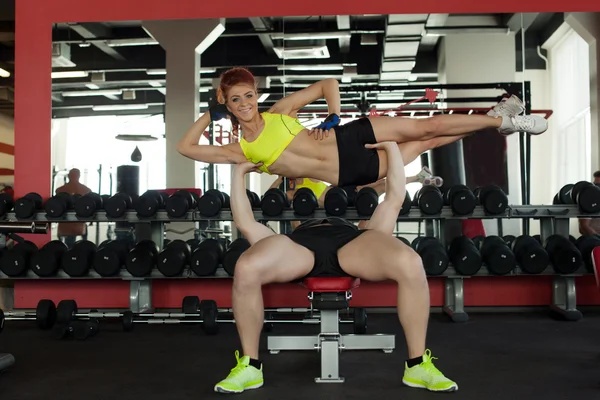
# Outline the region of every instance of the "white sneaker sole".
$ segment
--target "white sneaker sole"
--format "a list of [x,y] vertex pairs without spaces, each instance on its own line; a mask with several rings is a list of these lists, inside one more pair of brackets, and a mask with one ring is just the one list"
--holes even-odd
[[215,386],[214,391],[220,393],[241,393],[248,390],[257,389],[263,386],[263,383],[247,387],[241,390],[229,390],[219,386]]
[[458,390],[458,385],[455,384],[455,385],[449,388],[440,390],[431,389],[423,385],[408,382],[403,379],[402,382],[407,386],[414,388],[419,388],[434,392],[453,392]]

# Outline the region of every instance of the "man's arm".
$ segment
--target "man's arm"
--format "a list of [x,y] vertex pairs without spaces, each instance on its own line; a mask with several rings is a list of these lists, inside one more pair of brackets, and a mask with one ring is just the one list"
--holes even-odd
[[272,230],[258,222],[254,218],[254,214],[247,195],[244,180],[246,174],[255,168],[255,164],[247,162],[242,164],[237,164],[234,169],[232,180],[231,189],[230,204],[234,222],[242,234],[249,242],[252,245],[264,238],[275,234]]
[[581,235],[593,235],[598,233],[591,227],[591,219],[584,218],[580,218],[579,221],[579,231]]
[[393,234],[399,214],[406,196],[406,177],[404,169],[404,161],[396,143],[394,142],[388,142],[384,143],[378,143],[374,145],[366,145],[372,148],[382,148],[386,150],[388,162],[388,167],[385,190],[386,192],[384,200],[378,205],[370,219],[366,224],[366,228],[380,231],[390,235]]

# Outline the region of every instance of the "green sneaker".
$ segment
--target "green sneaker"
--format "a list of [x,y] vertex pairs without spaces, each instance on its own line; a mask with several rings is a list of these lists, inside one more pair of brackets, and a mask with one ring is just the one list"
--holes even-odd
[[264,382],[263,378],[262,365],[260,370],[254,367],[249,365],[250,358],[247,356],[239,357],[239,351],[235,351],[235,355],[237,364],[226,378],[215,385],[214,390],[215,392],[224,393],[240,393],[247,390],[260,388]]
[[431,351],[427,349],[423,357],[423,362],[420,364],[410,368],[405,364],[405,371],[402,382],[409,387],[424,388],[430,391],[450,392],[458,390],[458,385],[454,382],[443,375],[433,364],[432,360],[437,358],[431,356]]

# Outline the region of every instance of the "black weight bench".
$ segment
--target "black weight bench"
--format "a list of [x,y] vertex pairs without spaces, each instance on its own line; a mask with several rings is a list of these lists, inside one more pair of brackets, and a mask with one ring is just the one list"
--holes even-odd
[[386,353],[391,353],[395,347],[395,335],[379,334],[339,334],[339,311],[349,307],[349,302],[352,297],[352,290],[360,285],[359,279],[348,277],[314,277],[304,279],[302,285],[309,290],[308,298],[311,303],[311,308],[319,310],[320,314],[320,331],[318,335],[292,336],[268,336],[268,348],[271,354],[276,354],[283,350],[316,350],[321,352],[321,373],[320,377],[315,378],[315,382],[320,383],[331,382],[340,383],[344,382],[344,378],[339,376],[339,353],[343,350],[382,350]]

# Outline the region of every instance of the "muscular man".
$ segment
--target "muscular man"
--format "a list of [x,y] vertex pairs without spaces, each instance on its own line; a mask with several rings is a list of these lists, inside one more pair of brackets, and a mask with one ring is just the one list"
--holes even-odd
[[[579,218],[579,231],[581,235],[600,235],[600,218]],[[600,185],[600,171],[596,171],[593,175],[593,183],[596,185]]]
[[[256,170],[260,165],[245,163],[236,165],[232,180],[231,207],[235,224],[252,246],[240,258],[236,264],[232,292],[232,308],[241,342],[243,357],[236,351],[237,364],[226,378],[215,385],[214,390],[223,393],[237,393],[261,387],[263,383],[263,365],[259,358],[259,341],[264,320],[264,308],[262,286],[270,283],[289,282],[309,276],[351,276],[370,281],[391,280],[397,282],[397,313],[405,334],[408,350],[408,358],[404,363],[403,383],[408,386],[436,391],[456,391],[459,385],[443,375],[433,364],[431,353],[426,347],[426,336],[430,310],[428,281],[419,255],[392,235],[405,197],[406,187],[403,159],[396,143],[366,144],[368,148],[386,150],[389,161],[385,199],[378,205],[363,231],[350,222],[340,218],[313,219],[305,221],[290,235],[277,234],[255,220],[246,192],[244,177],[248,172]],[[384,373],[397,373],[393,370]]]
[[[81,236],[85,238],[87,234],[87,227],[85,222],[62,222],[58,224],[58,230],[57,234],[58,238],[66,244],[68,248],[71,248],[76,241],[77,236]],[[65,192],[71,195],[77,194],[82,195],[91,192],[91,189],[79,182],[80,176],[80,170],[75,168],[69,171],[68,176],[69,182],[55,190],[56,195],[57,193]]]

